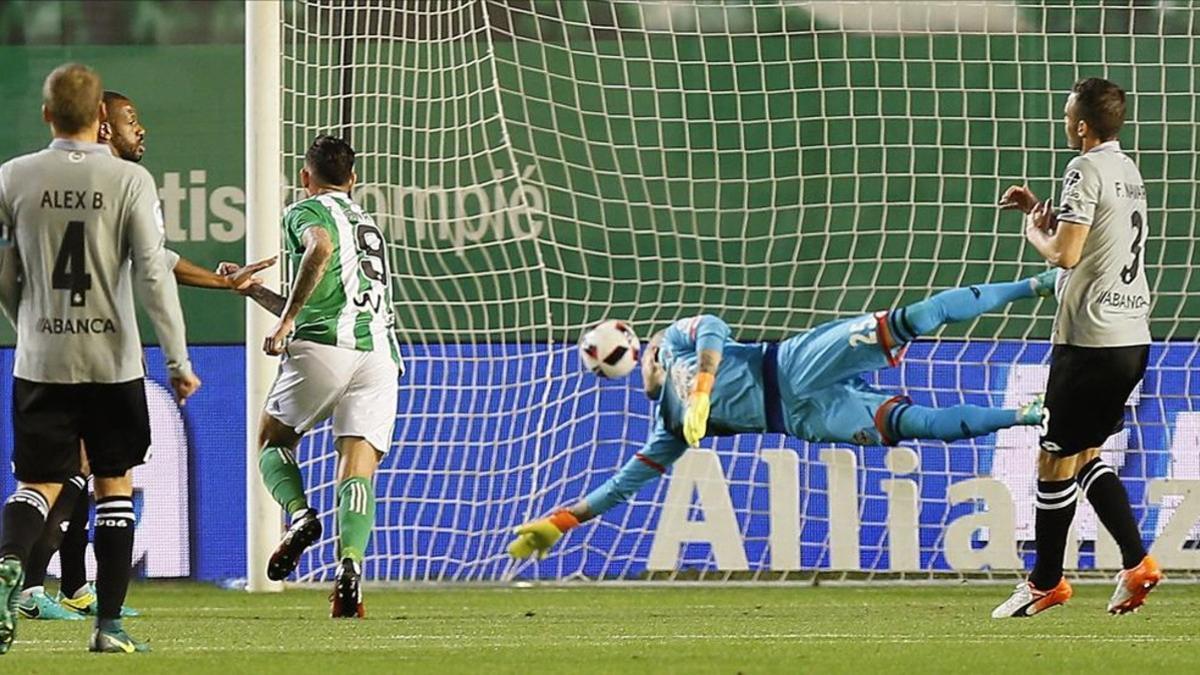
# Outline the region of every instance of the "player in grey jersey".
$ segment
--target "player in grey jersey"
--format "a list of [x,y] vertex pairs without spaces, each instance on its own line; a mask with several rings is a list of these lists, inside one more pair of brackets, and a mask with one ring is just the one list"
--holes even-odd
[[0,551],[0,653],[12,645],[23,565],[65,480],[78,470],[80,441],[84,443],[96,481],[97,517],[94,543],[98,565],[97,588],[100,599],[96,627],[88,646],[92,651],[129,652],[146,649],[123,630],[119,616],[129,583],[134,527],[131,469],[143,462],[150,439],[141,348],[131,292],[136,287],[165,351],[171,385],[181,402],[200,387],[188,358],[182,314],[163,252],[163,231],[153,180],[143,168],[113,157],[108,147],[95,142],[104,110],[99,76],[85,65],[65,64],[48,75],[43,88],[43,115],[55,138],[48,149],[11,160],[0,167],[0,231],[7,235],[0,285],[21,281],[17,321],[17,350],[13,384],[14,471],[19,487],[5,503]]
[[[100,127],[99,136],[100,143],[107,143],[117,157],[135,163],[140,163],[146,151],[145,140],[147,133],[134,102],[126,95],[113,91],[104,91],[104,99],[108,115]],[[169,249],[165,249],[169,265],[178,284],[192,287],[235,291],[247,296],[251,286],[260,282],[253,275],[273,265],[277,258],[273,257],[243,266],[235,266],[232,274],[222,274],[208,270]]]
[[[24,567],[25,580],[18,607],[22,618],[45,620],[79,620],[97,613],[97,599],[94,587],[87,579],[85,560],[91,508],[87,485],[90,472],[85,453],[81,453],[79,473],[66,480],[48,516],[42,535],[34,545]],[[103,97],[107,114],[99,128],[99,141],[108,145],[115,157],[138,164],[145,155],[147,131],[133,101],[126,95],[113,91],[105,91]],[[173,251],[164,248],[167,264],[179,285],[213,289],[225,289],[248,295],[250,287],[259,283],[255,273],[274,264],[275,259],[271,258],[241,267],[236,265],[231,274],[218,274],[189,261]],[[51,557],[58,551],[61,569],[58,597],[52,597],[45,592],[46,573]],[[0,304],[11,319],[17,316],[16,297],[0,294]],[[138,616],[137,611],[122,606],[122,616]]]
[[1066,167],[1057,212],[1023,186],[1010,187],[1000,205],[1025,211],[1025,237],[1050,264],[1063,268],[1057,285],[1059,305],[1053,326],[1051,364],[1046,396],[1047,421],[1039,458],[1035,521],[1036,563],[1027,582],[1019,583],[1012,596],[993,611],[992,617],[1030,616],[1066,602],[1073,593],[1063,574],[1063,556],[1079,490],[1084,492],[1100,520],[1120,546],[1124,563],[1107,610],[1117,615],[1137,610],[1164,575],[1153,558],[1148,555],[1122,483],[1100,456],[1100,445],[1123,426],[1125,403],[1146,370],[1150,339],[1148,320],[1151,302],[1143,254],[1149,228],[1145,185],[1135,163],[1122,150],[1116,137],[1124,121],[1125,94],[1116,84],[1100,78],[1078,80],[1068,98],[1064,112],[1068,144],[1081,152]]

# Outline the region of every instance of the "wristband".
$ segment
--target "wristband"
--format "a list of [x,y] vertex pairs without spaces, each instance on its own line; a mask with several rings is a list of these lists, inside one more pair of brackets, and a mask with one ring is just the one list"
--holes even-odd
[[564,533],[580,524],[579,519],[566,509],[562,509],[553,513],[548,519],[559,531]]
[[712,373],[700,372],[696,377],[693,388],[693,393],[702,394],[710,394],[713,388],[715,377]]

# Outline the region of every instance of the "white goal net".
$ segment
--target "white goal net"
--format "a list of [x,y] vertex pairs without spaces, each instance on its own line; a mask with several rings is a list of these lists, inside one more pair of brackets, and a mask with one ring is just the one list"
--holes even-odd
[[[1023,240],[1019,218],[994,207],[1005,186],[1026,181],[1040,197],[1052,197],[1068,159],[1060,115],[1066,93],[1078,77],[1107,76],[1130,92],[1128,121],[1121,138],[1147,180],[1151,235],[1145,255],[1155,297],[1151,370],[1128,404],[1126,430],[1109,439],[1108,458],[1126,484],[1147,540],[1168,568],[1200,568],[1193,526],[1200,512],[1200,387],[1195,336],[1200,323],[1196,204],[1198,14],[1188,3],[856,2],[438,0],[290,0],[283,9],[283,168],[291,177],[316,133],[342,134],[359,150],[357,198],[390,236],[397,316],[408,372],[401,383],[396,436],[375,480],[379,507],[365,572],[375,580],[487,580],[667,576],[924,575],[1021,569],[1031,561],[1036,431],[1018,428],[971,441],[863,448],[751,435],[707,441],[629,503],[570,533],[544,562],[512,564],[504,551],[514,525],[578,499],[612,475],[645,442],[653,412],[637,382],[600,382],[581,370],[573,345],[583,327],[602,318],[627,318],[644,338],[675,320],[704,311],[721,315],[743,341],[777,340],[837,317],[914,302],[944,287],[1022,278],[1044,268]],[[915,343],[901,367],[875,374],[875,382],[926,405],[978,404],[1010,407],[1044,389],[1052,301],[1026,301]],[[301,563],[302,580],[328,579],[336,565],[332,441],[327,427],[310,434],[298,455],[328,535]],[[1114,567],[1119,558],[1082,500],[1067,564],[1082,569]]]

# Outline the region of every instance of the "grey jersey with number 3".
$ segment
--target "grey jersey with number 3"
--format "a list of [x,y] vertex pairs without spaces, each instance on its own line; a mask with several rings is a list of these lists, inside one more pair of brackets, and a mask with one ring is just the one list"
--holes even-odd
[[3,253],[4,270],[0,271],[0,289],[7,298],[17,292],[17,345],[14,376],[27,380],[51,383],[117,383],[144,377],[143,357],[132,293],[137,290],[157,333],[173,375],[190,373],[182,314],[174,280],[163,249],[164,235],[154,181],[145,168],[113,157],[107,145],[56,140],[45,150],[13,159],[0,167],[0,246],[10,245]]
[[1115,140],[1106,142],[1075,158],[1069,163],[1064,174],[1058,220],[1086,225],[1090,228],[1079,263],[1075,267],[1060,274],[1058,285],[1058,308],[1054,323],[1052,343],[1085,347],[1115,347],[1148,344],[1150,340],[1148,320],[1151,304],[1150,292],[1145,272],[1144,249],[1148,235],[1147,204],[1143,180],[1137,167]]

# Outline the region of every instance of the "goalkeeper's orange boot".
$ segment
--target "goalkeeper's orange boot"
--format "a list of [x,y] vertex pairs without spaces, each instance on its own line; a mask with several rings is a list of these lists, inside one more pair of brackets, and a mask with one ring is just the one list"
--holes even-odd
[[1147,595],[1163,580],[1164,575],[1154,558],[1147,554],[1138,565],[1131,569],[1123,570],[1117,574],[1116,579],[1117,584],[1108,606],[1108,612],[1115,615],[1136,612],[1145,602]]
[[995,608],[991,614],[992,618],[1007,618],[1030,617],[1056,606],[1064,604],[1072,597],[1074,591],[1064,576],[1052,590],[1038,590],[1028,581],[1023,581],[1017,585],[1013,593],[1008,600]]

